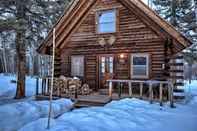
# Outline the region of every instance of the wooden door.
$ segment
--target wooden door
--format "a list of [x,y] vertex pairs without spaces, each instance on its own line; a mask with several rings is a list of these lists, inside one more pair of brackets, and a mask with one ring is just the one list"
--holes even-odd
[[100,56],[99,59],[99,85],[100,89],[103,89],[108,87],[107,82],[108,79],[112,79],[113,78],[114,68],[114,56],[112,55],[102,55],[104,56]]

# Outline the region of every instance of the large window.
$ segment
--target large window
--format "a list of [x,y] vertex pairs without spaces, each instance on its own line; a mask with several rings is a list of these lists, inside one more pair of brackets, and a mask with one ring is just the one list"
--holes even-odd
[[114,10],[108,10],[106,11],[102,11],[98,13],[97,24],[97,29],[98,33],[112,33],[116,31],[116,11]]
[[148,78],[149,74],[149,55],[147,54],[132,54],[131,57],[132,55],[131,60],[131,74],[132,78]]
[[74,76],[78,76],[83,77],[84,75],[84,56],[72,56],[71,59],[71,75]]

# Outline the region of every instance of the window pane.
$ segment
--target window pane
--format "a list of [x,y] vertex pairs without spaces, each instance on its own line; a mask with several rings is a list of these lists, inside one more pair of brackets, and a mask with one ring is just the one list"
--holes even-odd
[[99,14],[99,23],[105,23],[114,22],[115,20],[115,11],[105,11]]
[[133,65],[146,65],[147,63],[146,59],[147,61],[146,57],[135,57],[137,56],[133,57]]
[[140,55],[136,54],[134,56],[133,54],[132,61],[132,65],[133,63],[132,68],[132,75],[135,77],[148,77],[148,69],[149,71],[148,67],[149,69],[148,62],[148,57],[149,59],[148,55],[146,55],[138,54]]
[[100,33],[111,32],[115,32],[116,28],[116,21],[115,23],[116,19],[116,15],[115,10],[112,10],[108,11],[104,11],[99,14],[98,23],[98,30]]
[[72,56],[71,59],[71,75],[74,76],[83,76],[84,74],[84,57],[82,56]]
[[133,66],[133,75],[136,76],[145,76],[148,74],[146,73],[147,71],[146,72],[147,67],[145,66]]
[[116,28],[115,23],[106,23],[104,24],[100,24],[99,27],[99,32],[115,32],[115,26]]

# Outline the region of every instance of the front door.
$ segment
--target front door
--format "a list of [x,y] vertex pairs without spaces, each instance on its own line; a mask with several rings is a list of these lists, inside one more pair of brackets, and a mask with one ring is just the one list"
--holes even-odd
[[99,84],[101,89],[107,88],[107,82],[105,82],[109,79],[112,79],[113,78],[114,66],[113,61],[114,63],[114,57],[111,55],[102,55],[104,56],[100,56],[99,59]]

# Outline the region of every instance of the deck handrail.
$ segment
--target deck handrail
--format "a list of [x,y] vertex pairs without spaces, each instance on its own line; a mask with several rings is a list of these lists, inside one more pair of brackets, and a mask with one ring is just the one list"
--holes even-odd
[[130,80],[114,79],[110,79],[106,81],[109,83],[109,97],[112,98],[113,88],[113,83],[120,83],[122,87],[122,83],[128,83],[129,87],[128,85],[129,91],[129,96],[132,97],[133,97],[133,92],[132,83],[139,83],[140,85],[140,98],[142,98],[143,94],[143,88],[144,88],[143,84],[148,84],[149,86],[149,98],[151,105],[153,102],[153,96],[154,98],[153,89],[153,85],[155,84],[159,84],[159,90],[160,94],[159,92],[160,106],[164,105],[163,104],[163,90],[164,86],[162,85],[167,85],[168,90],[168,94],[170,102],[170,107],[174,108],[173,92],[173,83],[171,81],[167,81],[151,80]]

